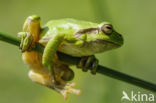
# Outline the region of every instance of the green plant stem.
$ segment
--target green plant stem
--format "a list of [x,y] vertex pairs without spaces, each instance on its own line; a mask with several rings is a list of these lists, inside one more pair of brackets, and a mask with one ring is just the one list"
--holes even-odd
[[[156,84],[153,84],[149,82],[136,78],[120,72],[110,69],[106,67],[102,66],[99,65],[98,68],[97,73],[99,73],[105,75],[106,75],[115,79],[116,79],[132,84],[143,88],[146,89],[156,92]],[[57,53],[58,55],[60,60],[69,64],[76,65],[79,63],[80,59],[81,58],[75,57],[74,57],[58,52]],[[5,33],[0,33],[0,40],[6,42],[10,43],[11,44],[15,44],[13,45],[19,46],[20,42],[21,41],[17,38],[12,36]],[[41,53],[43,53],[44,47],[41,45],[37,43],[36,44],[36,48],[32,49],[35,51]]]

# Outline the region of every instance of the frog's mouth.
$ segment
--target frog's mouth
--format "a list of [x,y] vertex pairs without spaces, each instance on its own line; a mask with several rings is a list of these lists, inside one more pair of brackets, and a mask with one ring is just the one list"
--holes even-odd
[[109,50],[117,48],[121,46],[121,44],[113,42],[110,41],[97,39],[98,40],[91,41],[88,43],[84,43],[83,47],[88,48],[88,49],[93,51],[97,53]]
[[88,52],[88,51],[92,53],[89,53],[92,55],[93,54],[102,52],[117,48],[121,46],[122,45],[114,42],[113,42],[105,40],[98,39],[93,41],[88,42],[84,42],[84,43],[81,47],[82,49]]
[[123,43],[118,43],[110,41],[104,40],[97,39],[99,40],[95,40],[94,43],[105,45],[111,45],[116,47],[120,47],[122,44]]

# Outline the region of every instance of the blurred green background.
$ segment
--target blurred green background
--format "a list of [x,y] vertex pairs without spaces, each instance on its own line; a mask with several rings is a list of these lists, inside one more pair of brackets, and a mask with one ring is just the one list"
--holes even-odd
[[[34,14],[40,15],[42,20],[42,24],[45,24],[48,20],[52,19],[67,18],[72,18],[90,21],[95,22],[110,21],[114,26],[116,30],[124,36],[125,43],[123,47],[115,50],[96,55],[99,60],[100,60],[100,64],[114,69],[151,82],[156,83],[156,17],[156,0],[0,0],[0,31],[8,33],[16,36],[17,32],[21,31],[23,23],[27,16]],[[129,84],[98,74],[96,76],[92,76],[89,72],[84,74],[82,71],[74,69],[76,75],[74,81],[77,82],[77,88],[83,89],[81,96],[69,95],[69,99],[65,101],[62,96],[54,91],[34,83],[27,76],[29,69],[23,62],[21,58],[21,54],[18,48],[14,46],[0,41],[0,103],[121,103],[122,91],[125,90],[129,94],[132,90],[137,93],[139,91],[142,93],[151,93],[151,92]],[[128,103],[128,101],[123,101],[124,103]]]

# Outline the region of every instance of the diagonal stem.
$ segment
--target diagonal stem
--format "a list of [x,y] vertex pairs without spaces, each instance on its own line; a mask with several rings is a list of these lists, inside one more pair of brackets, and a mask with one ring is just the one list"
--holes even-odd
[[[106,67],[102,66],[99,65],[98,68],[97,73],[99,73],[105,75],[106,75],[115,79],[117,79],[131,84],[141,87],[145,89],[150,90],[154,92],[156,92],[156,84],[151,83],[147,81],[142,80],[132,76],[130,76],[126,74],[110,69]],[[80,59],[81,58],[75,57],[74,57],[58,52],[57,51],[60,60],[65,62],[69,64],[77,65],[79,63]],[[5,33],[1,33],[0,31],[0,40],[14,45],[19,46],[20,44],[20,40],[17,38],[13,36],[9,35]],[[36,44],[36,48],[32,49],[35,51],[41,53],[43,53],[44,47],[41,45],[37,43]]]

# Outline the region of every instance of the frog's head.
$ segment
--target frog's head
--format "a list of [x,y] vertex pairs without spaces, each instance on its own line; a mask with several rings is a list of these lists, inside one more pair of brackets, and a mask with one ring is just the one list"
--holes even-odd
[[113,27],[109,22],[104,22],[96,26],[90,28],[82,29],[81,30],[77,32],[75,36],[79,37],[82,41],[85,41],[83,45],[85,47],[97,53],[97,52],[101,52],[116,48],[117,48],[123,45],[123,39],[122,35],[116,32]]
[[100,24],[98,28],[98,32],[95,38],[95,40],[100,42],[100,41],[107,44],[106,47],[107,45],[108,49],[111,49],[122,46],[123,44],[123,39],[122,35],[115,31],[112,25],[113,24],[111,24],[108,22],[104,22]]

